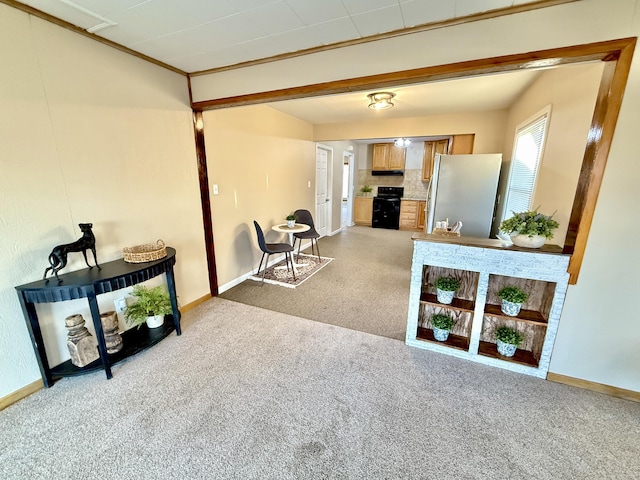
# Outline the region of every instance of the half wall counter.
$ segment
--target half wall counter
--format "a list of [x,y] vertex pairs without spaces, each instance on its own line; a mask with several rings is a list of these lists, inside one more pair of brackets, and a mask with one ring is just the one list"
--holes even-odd
[[[570,255],[563,254],[559,245],[545,245],[539,249],[529,249],[512,246],[506,247],[498,240],[464,237],[446,237],[416,232],[412,237],[414,244],[406,337],[406,344],[542,378],[546,377],[569,280],[568,267]],[[528,298],[517,316],[508,316],[501,311],[498,293],[504,286],[515,286],[528,293]],[[506,357],[497,353],[495,331],[503,325],[518,331],[524,338],[513,357]],[[455,278],[460,281],[460,286],[451,305],[437,302],[435,281],[442,276]],[[447,340],[438,342],[434,337],[430,316],[442,313],[449,315],[456,322]]]

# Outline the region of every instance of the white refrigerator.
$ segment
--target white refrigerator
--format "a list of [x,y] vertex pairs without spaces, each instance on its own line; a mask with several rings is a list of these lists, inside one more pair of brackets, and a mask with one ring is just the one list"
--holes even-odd
[[502,160],[502,154],[486,154],[448,155],[440,154],[435,157],[433,173],[428,188],[426,219],[426,232],[431,234],[436,222],[448,220],[450,227],[458,221],[463,223],[461,235],[471,237],[489,238],[493,221],[500,172]]

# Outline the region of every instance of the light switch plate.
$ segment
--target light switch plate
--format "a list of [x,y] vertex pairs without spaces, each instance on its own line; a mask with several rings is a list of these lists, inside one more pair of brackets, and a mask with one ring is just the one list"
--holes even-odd
[[127,306],[126,297],[122,297],[117,299],[114,301],[115,310],[117,313],[121,313],[125,310]]

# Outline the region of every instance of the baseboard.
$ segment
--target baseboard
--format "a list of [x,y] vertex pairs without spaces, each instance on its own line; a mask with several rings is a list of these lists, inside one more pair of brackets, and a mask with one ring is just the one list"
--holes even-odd
[[606,394],[631,401],[640,402],[640,392],[625,389],[580,379],[559,374],[548,372],[547,375],[547,380],[593,391]]
[[0,399],[0,411],[17,402],[25,398],[35,392],[43,388],[44,388],[43,380],[41,379],[36,381],[23,387]]
[[212,298],[212,294],[207,294],[179,308],[181,313],[185,313],[203,303]]

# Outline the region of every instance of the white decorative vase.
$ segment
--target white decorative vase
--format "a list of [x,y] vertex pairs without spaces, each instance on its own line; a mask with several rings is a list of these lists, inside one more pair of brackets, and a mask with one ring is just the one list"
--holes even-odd
[[449,291],[438,289],[436,289],[437,296],[437,300],[439,303],[446,304],[451,304],[454,297],[454,291]]
[[435,339],[439,341],[445,341],[448,339],[449,333],[451,331],[434,327],[433,328],[433,334]]
[[294,228],[295,226],[295,220],[287,220],[287,224],[288,228]]
[[517,345],[509,344],[497,339],[497,349],[499,354],[506,357],[512,357],[515,353],[517,349]]
[[501,305],[501,309],[503,313],[509,316],[514,316],[514,317],[518,315],[521,309],[522,305],[522,303],[516,303],[507,301],[503,299]]
[[156,316],[151,316],[147,317],[146,322],[148,328],[157,328],[163,325],[164,321],[164,315],[154,315]]
[[531,248],[540,248],[545,244],[546,240],[544,236],[539,235],[535,235],[531,237],[527,235],[523,234],[511,234],[510,237],[513,244],[520,247]]

